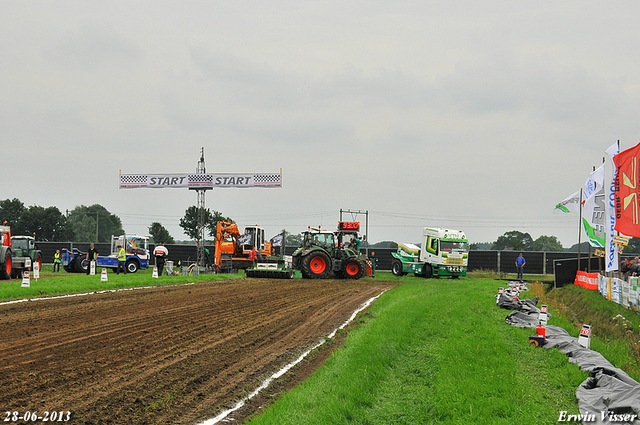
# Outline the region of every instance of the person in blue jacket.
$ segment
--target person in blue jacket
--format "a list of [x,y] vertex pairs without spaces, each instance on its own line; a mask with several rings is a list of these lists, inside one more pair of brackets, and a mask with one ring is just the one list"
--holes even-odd
[[523,278],[523,269],[526,263],[526,261],[521,252],[516,260],[515,265],[516,263],[517,273],[517,279],[521,280],[522,282]]

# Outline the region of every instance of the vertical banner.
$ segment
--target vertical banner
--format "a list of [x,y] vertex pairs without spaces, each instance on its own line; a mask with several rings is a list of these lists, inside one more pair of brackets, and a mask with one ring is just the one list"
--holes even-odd
[[612,278],[611,281],[611,300],[619,304],[621,303],[621,280],[618,278]]
[[638,277],[630,277],[629,280],[630,287],[629,298],[629,306],[632,310],[637,312],[638,310]]
[[629,308],[629,299],[630,285],[628,281],[622,280],[621,283],[621,303],[624,307]]
[[614,229],[625,235],[635,237],[640,237],[639,192],[638,184],[639,180],[639,176],[640,142],[639,144],[616,155],[613,159],[616,167],[615,192],[616,224]]
[[591,173],[585,184],[585,199],[583,202],[583,215],[582,217],[583,225],[591,246],[601,248],[605,247],[605,227],[606,222],[605,217],[605,200],[604,181],[605,171],[604,164]]
[[610,179],[605,181],[606,199],[605,203],[606,217],[605,259],[605,272],[616,271],[619,269],[619,257],[618,244],[614,243],[613,236],[618,234],[615,230],[616,219],[615,196],[615,188],[616,168],[613,159],[619,152],[619,143],[617,142],[606,150],[606,152],[610,159],[613,166],[612,174]]

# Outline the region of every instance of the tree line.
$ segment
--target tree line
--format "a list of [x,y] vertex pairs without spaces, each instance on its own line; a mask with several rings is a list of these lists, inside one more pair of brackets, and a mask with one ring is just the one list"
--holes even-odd
[[[0,200],[0,223],[4,223],[11,227],[12,235],[34,235],[37,240],[42,241],[73,242],[110,242],[112,235],[120,235],[125,234],[121,220],[118,216],[109,212],[104,206],[97,204],[88,206],[82,205],[76,206],[73,210],[62,212],[56,207],[26,206],[18,198]],[[197,206],[191,206],[185,212],[185,216],[180,220],[179,224],[187,235],[193,240],[198,240],[198,210]],[[207,207],[204,211],[205,227],[210,237],[214,238],[218,221],[234,222],[231,218],[223,216],[219,211],[211,211]],[[149,234],[156,243],[162,242],[170,244],[176,243],[174,239],[163,225],[158,222],[153,222],[148,228]]]
[[56,206],[44,207],[35,205],[26,207],[18,198],[0,200],[0,221],[11,227],[12,235],[35,235],[36,239],[42,241],[110,242],[112,235],[123,234],[121,219],[99,204],[88,206],[81,205],[63,214]]
[[[76,206],[73,210],[63,213],[56,207],[26,206],[18,198],[0,200],[0,223],[4,222],[11,227],[13,235],[35,235],[36,239],[42,241],[77,242],[111,242],[111,235],[121,235],[125,233],[121,220],[118,216],[109,212],[104,206],[97,204],[88,206],[82,205]],[[577,250],[577,244],[566,250],[555,236],[543,235],[534,240],[529,233],[514,230],[503,233],[495,242],[470,244],[470,250],[501,250],[561,252]],[[180,219],[179,225],[190,239],[198,241],[198,207],[190,206],[185,211],[184,217]],[[204,208],[205,237],[215,238],[218,221],[235,223],[234,220],[217,211]],[[149,234],[156,243],[163,242],[171,245],[176,241],[161,223],[153,222],[148,228]],[[640,252],[640,238],[631,238],[629,245],[624,249],[628,252]],[[287,233],[287,246],[300,245],[302,235]],[[387,241],[370,245],[370,247],[398,247],[396,242]],[[581,249],[586,252],[586,247]],[[584,242],[581,247],[588,243]]]

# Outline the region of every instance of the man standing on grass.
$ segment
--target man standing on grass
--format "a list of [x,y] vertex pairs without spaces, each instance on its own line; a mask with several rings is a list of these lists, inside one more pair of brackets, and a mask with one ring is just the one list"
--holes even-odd
[[164,242],[160,242],[158,246],[155,247],[154,252],[155,257],[156,261],[156,265],[158,269],[158,276],[162,276],[163,271],[166,259],[168,255],[168,249],[164,246]]
[[523,279],[523,269],[526,263],[526,261],[521,252],[519,256],[516,260],[515,265],[516,263],[517,273],[517,277],[521,282]]
[[88,252],[86,257],[87,263],[87,269],[86,274],[89,275],[90,273],[91,266],[91,262],[97,259],[98,255],[98,253],[94,246],[94,244],[92,243]]
[[119,274],[121,270],[125,274],[127,273],[125,264],[126,260],[126,252],[122,245],[118,245],[118,252],[117,256],[118,262],[118,266],[116,270],[116,274]]

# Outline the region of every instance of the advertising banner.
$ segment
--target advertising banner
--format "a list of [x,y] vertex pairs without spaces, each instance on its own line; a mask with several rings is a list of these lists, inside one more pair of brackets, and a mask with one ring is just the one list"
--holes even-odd
[[599,288],[598,281],[599,283],[599,273],[589,273],[581,271],[577,271],[575,280],[574,284],[580,286],[584,287],[585,289],[594,290],[598,290]]

